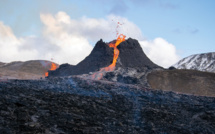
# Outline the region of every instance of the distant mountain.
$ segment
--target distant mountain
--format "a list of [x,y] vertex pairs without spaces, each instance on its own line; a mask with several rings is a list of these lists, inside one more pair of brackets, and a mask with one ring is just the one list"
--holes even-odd
[[151,88],[156,89],[161,89],[167,91],[172,91],[180,93],[191,94],[195,95],[208,96],[215,96],[215,89],[214,91],[215,83],[215,52],[211,53],[208,53],[192,55],[181,60],[173,66],[178,69],[176,69],[172,68],[172,67],[167,70],[154,71],[147,75],[147,81]]
[[38,79],[42,77],[45,77],[45,72],[47,72],[51,67],[51,61],[39,60],[29,60],[31,61],[20,62],[22,61],[17,61],[9,63],[4,63],[0,62],[0,79]]
[[177,63],[173,65],[175,68],[180,69],[186,69],[197,70],[202,71],[211,72],[215,73],[215,52],[210,52],[212,53],[207,53],[192,55],[185,58],[181,60]]

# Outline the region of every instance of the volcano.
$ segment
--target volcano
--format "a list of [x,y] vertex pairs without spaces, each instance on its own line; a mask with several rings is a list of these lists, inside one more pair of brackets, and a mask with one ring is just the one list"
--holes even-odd
[[[114,48],[109,46],[108,44],[112,43],[117,41],[115,40],[109,43],[105,43],[101,38],[96,44],[89,56],[88,56],[82,61],[76,65],[62,64],[57,70],[53,71],[49,71],[49,77],[65,76],[74,75],[89,74],[87,73],[99,71],[102,67],[107,67],[113,62],[113,58]],[[161,67],[152,62],[146,55],[143,51],[140,45],[137,40],[130,38],[128,38],[128,39],[120,43],[117,47],[119,51],[119,53],[118,58],[116,62],[116,66],[115,71],[119,68],[125,68],[123,69],[129,68],[133,68],[141,70],[146,69],[144,68],[150,69],[154,69],[161,68]]]
[[[101,40],[97,42],[91,54],[77,65],[62,64],[57,70],[55,64],[51,62],[47,78],[35,80],[0,80],[0,134],[17,133],[48,133],[52,134],[89,133],[171,133],[215,133],[214,127],[215,125],[215,108],[214,75],[209,74],[183,71],[184,70],[165,70],[155,64],[146,56],[137,40],[130,38],[126,40],[122,39],[120,44],[118,38],[110,43],[106,43]],[[212,97],[200,96],[193,96],[196,95],[209,95]],[[9,66],[3,63],[0,66]],[[14,69],[14,65],[8,67]],[[201,89],[195,87],[201,85]],[[180,94],[181,91],[188,94]],[[164,90],[154,90],[152,89],[163,89]],[[190,94],[195,90],[194,95]],[[17,70],[17,62],[15,66]],[[44,70],[41,74],[45,74]],[[173,89],[176,85],[177,89]],[[177,91],[177,93],[171,91]]]

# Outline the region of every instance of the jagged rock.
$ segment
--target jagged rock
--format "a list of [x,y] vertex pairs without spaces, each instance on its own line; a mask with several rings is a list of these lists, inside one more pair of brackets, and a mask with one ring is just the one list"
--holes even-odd
[[149,73],[154,69],[145,68],[141,67],[143,68],[129,68],[131,67],[124,68],[118,67],[115,71],[109,72],[104,72],[102,80],[106,80],[110,81],[123,83],[127,84],[131,84],[140,85],[146,87],[151,87],[148,84],[147,79],[146,77],[148,73]]
[[215,98],[211,97],[201,97],[189,95],[178,94],[171,92],[167,92],[159,90],[153,90],[143,87],[112,82],[102,80],[98,81],[87,79],[83,79],[79,77],[60,77],[56,78],[51,78],[44,80],[12,80],[0,83],[0,133],[59,133],[63,134],[82,133],[215,133]]

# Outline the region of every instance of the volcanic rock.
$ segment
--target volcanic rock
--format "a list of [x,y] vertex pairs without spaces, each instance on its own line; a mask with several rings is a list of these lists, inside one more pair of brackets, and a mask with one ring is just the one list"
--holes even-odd
[[[113,59],[113,48],[109,48],[108,43],[105,43],[101,40],[96,43],[96,44],[90,55],[85,58],[85,59],[75,66],[70,65],[66,65],[60,66],[57,70],[53,71],[50,71],[49,76],[49,77],[58,76],[78,75],[83,74],[87,74],[91,72],[99,71],[101,68],[109,66],[112,63]],[[137,40],[130,38],[125,41],[119,44],[118,48],[119,50],[119,57],[116,64],[116,67],[125,68],[147,68],[151,69],[160,68],[162,68],[152,62],[144,53],[140,45]]]
[[104,81],[86,80],[79,77],[66,77],[62,78],[51,78],[44,80],[10,80],[6,82],[0,82],[0,133],[2,134],[19,133],[17,134],[36,133],[60,134],[87,133],[147,133],[145,134],[154,133],[202,133],[204,134],[215,133],[215,98],[209,97],[201,97],[190,95],[177,94],[172,92],[168,92],[159,90],[153,90],[143,87],[112,82]]
[[176,69],[172,70],[164,70],[156,71],[152,72],[147,75],[147,81],[151,88],[156,89],[161,89],[167,91],[174,91],[174,92],[190,94],[204,96],[211,96],[215,97],[215,73],[204,72],[193,70],[181,70]]
[[140,45],[137,40],[130,38],[120,44],[117,48],[118,48],[120,53],[119,54],[118,62],[117,66],[125,68],[129,67],[132,68],[143,68],[143,67],[152,69],[155,68],[161,68],[150,60],[143,51]]
[[128,84],[132,84],[141,85],[145,87],[150,87],[147,80],[147,74],[153,71],[159,70],[163,70],[164,69],[155,64],[146,56],[137,40],[129,38],[130,39],[128,39],[120,44],[117,48],[119,49],[119,56],[117,60],[116,68],[114,71],[110,72],[104,72],[103,74],[103,78],[101,79],[105,80],[119,82]]

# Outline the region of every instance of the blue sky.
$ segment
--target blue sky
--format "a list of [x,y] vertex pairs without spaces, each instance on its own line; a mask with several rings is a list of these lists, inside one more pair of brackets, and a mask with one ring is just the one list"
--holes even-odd
[[[215,9],[215,0],[147,0],[30,0],[15,1],[13,0],[0,0],[0,21],[4,27],[10,27],[15,37],[19,40],[31,37],[38,37],[32,42],[43,42],[40,40],[48,40],[42,36],[44,36],[44,28],[45,30],[44,21],[41,20],[41,14],[49,14],[54,16],[60,12],[64,12],[69,16],[71,20],[79,20],[84,17],[91,19],[107,19],[107,16],[114,15],[113,19],[117,19],[117,21],[121,21],[120,18],[126,19],[125,23],[128,21],[130,25],[135,25],[140,31],[143,38],[139,39],[145,41],[152,42],[157,38],[161,38],[175,47],[177,56],[181,58],[194,54],[208,52],[214,52],[215,50]],[[96,41],[96,36],[92,39],[88,37],[88,41],[92,47],[100,37],[98,33]],[[135,30],[127,26],[127,33],[130,29],[135,34]],[[44,42],[40,44],[46,44]],[[4,61],[8,61],[1,58]]]

